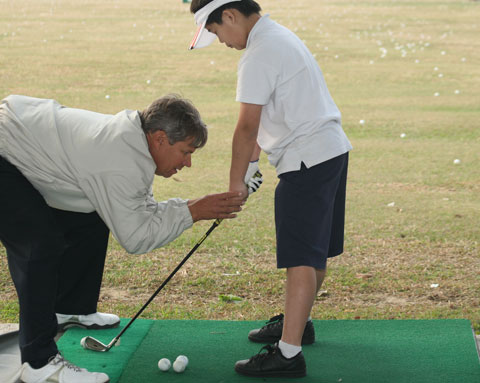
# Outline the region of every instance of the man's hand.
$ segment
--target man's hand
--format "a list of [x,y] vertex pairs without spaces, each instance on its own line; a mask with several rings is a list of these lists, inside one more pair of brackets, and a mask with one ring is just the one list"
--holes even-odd
[[240,192],[225,192],[227,193],[213,194],[209,195],[193,200],[189,200],[187,205],[189,208],[194,222],[201,220],[220,219],[229,219],[234,218],[238,215],[233,214],[242,210],[242,206],[245,202],[245,198]]

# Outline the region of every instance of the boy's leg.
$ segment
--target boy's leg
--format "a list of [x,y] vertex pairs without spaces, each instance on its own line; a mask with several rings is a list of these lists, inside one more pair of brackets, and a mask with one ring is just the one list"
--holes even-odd
[[109,230],[97,213],[80,213],[54,210],[54,215],[65,231],[66,248],[60,264],[58,275],[58,289],[55,309],[57,313],[79,315],[85,315],[95,313],[99,296],[108,242]]
[[308,319],[316,297],[323,283],[327,271],[306,266],[300,266],[298,267],[292,267],[287,269],[287,276],[285,302],[285,316],[281,340],[286,343],[298,346],[301,346],[302,337],[304,333],[305,324]]
[[343,172],[346,167],[348,156],[343,155],[308,169],[303,165],[300,171],[282,174],[275,193],[275,214],[277,245],[277,268],[287,268],[286,312],[283,325],[282,338],[278,346],[267,346],[268,354],[260,357],[257,355],[247,360],[238,361],[234,369],[241,374],[262,377],[273,376],[298,377],[306,375],[306,367],[301,347],[302,335],[317,292],[320,288],[323,281],[328,256],[338,255],[329,252],[331,242],[332,226],[335,222],[334,215],[338,210],[334,208],[336,198]]
[[[316,295],[320,289],[326,274],[326,257],[340,255],[343,251],[343,240],[345,205],[345,193],[348,162],[348,153],[324,164],[321,174],[317,170],[316,179],[321,179],[322,183],[319,187],[318,192],[326,202],[318,203],[319,208],[316,214],[321,225],[315,225],[314,220],[306,226],[319,229],[317,242],[310,240],[312,248],[319,252],[317,257],[325,263],[321,269],[304,266],[287,268],[287,283],[286,292],[285,315],[282,337],[283,342],[297,346],[301,346],[301,336],[306,320],[310,314]],[[315,281],[315,293],[312,300],[311,293],[313,281]],[[305,313],[308,309],[308,314],[305,318]],[[309,238],[315,238],[314,234]],[[310,243],[306,239],[305,243]]]
[[282,341],[291,345],[300,346],[306,323],[310,314],[315,299],[317,288],[317,277],[315,268],[307,266],[292,267],[287,269],[286,295],[285,302],[285,314],[282,337]]
[[316,285],[317,283],[316,291],[316,295],[317,295],[321,288],[323,283],[326,276],[326,268],[324,269],[317,269],[315,270],[316,276]]
[[[250,331],[248,337],[252,341],[262,343],[274,343],[280,341],[282,336],[284,323],[284,315],[280,314],[270,319],[270,320],[266,325],[261,328],[255,329]],[[306,324],[302,338],[302,344],[309,344],[314,343],[315,339],[314,327],[310,320],[306,322]],[[316,289],[315,296],[317,295],[323,283],[326,273],[326,269],[315,269],[316,279]],[[285,311],[289,311],[286,304]]]
[[[316,260],[311,262],[321,262],[322,269],[305,266],[291,267],[287,268],[287,279],[285,313],[282,341],[289,344],[300,346],[304,324],[309,315],[317,293],[320,289],[326,274],[326,257],[340,254],[343,250],[343,241],[345,202],[346,175],[348,163],[348,153],[318,166],[313,169],[315,175],[314,180],[321,180],[316,186],[316,193],[322,198],[314,197],[317,203],[311,203],[310,209],[315,210],[314,205],[317,210],[314,215],[305,214],[311,221],[306,218],[304,226],[318,231],[312,233],[302,241],[294,242],[301,247],[305,244],[311,246],[311,250],[304,248],[305,253],[313,255]],[[315,280],[315,288],[313,298],[311,297],[312,285]],[[300,191],[305,187],[299,182],[297,186]],[[293,254],[294,252],[293,245],[288,244]],[[305,318],[305,313],[308,309],[308,314]]]
[[43,198],[24,176],[12,165],[4,159],[0,157],[0,227],[0,239],[6,248],[10,272],[18,294],[20,309],[20,334],[19,339],[22,363],[27,362],[39,367],[58,352],[54,339],[57,332],[57,323],[54,310],[57,287],[56,275],[65,244],[63,240],[63,236],[51,211]]

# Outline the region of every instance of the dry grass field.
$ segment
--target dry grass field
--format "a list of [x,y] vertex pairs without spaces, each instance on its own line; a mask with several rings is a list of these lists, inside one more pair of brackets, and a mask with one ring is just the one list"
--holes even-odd
[[[466,0],[422,1],[384,0],[262,0],[263,12],[296,32],[311,49],[323,71],[332,94],[342,112],[344,128],[354,147],[350,160],[345,253],[330,262],[328,278],[313,310],[314,319],[405,319],[468,318],[480,333],[480,34],[480,2]],[[193,101],[210,127],[209,144],[194,155],[193,166],[170,179],[157,179],[154,187],[157,200],[175,197],[192,198],[226,189],[231,139],[239,106],[235,100],[236,64],[242,53],[216,43],[207,49],[189,52],[187,48],[195,28],[187,5],[178,0],[105,0],[0,0],[0,98],[14,93],[55,99],[66,105],[108,113],[126,109],[140,109],[165,93],[177,92]],[[222,223],[143,314],[147,318],[266,319],[282,310],[284,271],[275,269],[275,243],[273,219],[273,192],[278,178],[264,155],[260,165],[266,179],[263,188],[252,197],[238,219]],[[206,222],[197,224],[169,246],[141,256],[128,255],[115,240],[111,240],[99,307],[126,317],[133,315],[211,224]],[[8,272],[5,250],[0,244],[0,322],[18,321],[16,294]],[[230,294],[240,300],[228,300]]]

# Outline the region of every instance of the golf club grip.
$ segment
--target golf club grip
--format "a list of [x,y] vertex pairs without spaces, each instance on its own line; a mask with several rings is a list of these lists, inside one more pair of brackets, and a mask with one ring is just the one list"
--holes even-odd
[[170,274],[142,307],[115,338],[117,341],[123,334],[138,317],[157,295],[190,257],[203,242],[217,226],[221,223],[222,219],[216,219],[209,229],[204,235],[194,246],[190,251]]

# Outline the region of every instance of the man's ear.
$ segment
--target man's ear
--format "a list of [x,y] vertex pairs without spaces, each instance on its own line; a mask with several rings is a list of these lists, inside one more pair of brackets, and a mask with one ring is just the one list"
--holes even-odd
[[157,130],[149,134],[150,138],[152,142],[155,146],[159,146],[169,142],[166,134],[164,131],[160,130]]
[[230,24],[234,24],[237,20],[237,15],[235,11],[237,10],[233,9],[227,9],[222,12],[222,23],[224,23],[226,22]]
[[168,138],[165,132],[161,130],[158,130],[157,132],[158,136],[157,136],[160,142],[160,144],[163,144],[168,143]]

